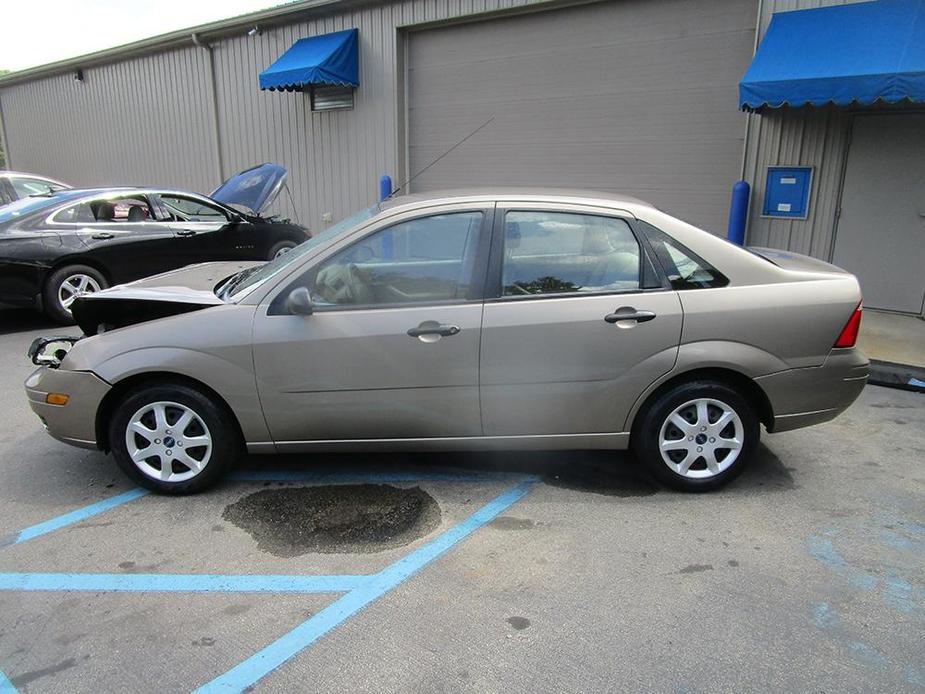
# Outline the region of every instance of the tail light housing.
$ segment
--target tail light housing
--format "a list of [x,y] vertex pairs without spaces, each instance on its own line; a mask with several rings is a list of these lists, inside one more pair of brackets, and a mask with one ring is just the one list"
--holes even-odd
[[850,348],[855,346],[859,331],[861,320],[863,304],[859,303],[842,330],[832,348]]

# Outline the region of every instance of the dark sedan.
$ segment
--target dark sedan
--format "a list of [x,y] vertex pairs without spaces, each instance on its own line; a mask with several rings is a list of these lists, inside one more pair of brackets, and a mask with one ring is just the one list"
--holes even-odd
[[58,322],[71,323],[70,305],[77,297],[111,286],[195,263],[228,260],[268,260],[285,253],[309,237],[308,231],[301,226],[259,216],[277,196],[285,181],[285,169],[267,163],[236,175],[208,197],[188,192],[141,188],[116,188],[58,191],[19,200],[0,210],[0,303],[38,308]]

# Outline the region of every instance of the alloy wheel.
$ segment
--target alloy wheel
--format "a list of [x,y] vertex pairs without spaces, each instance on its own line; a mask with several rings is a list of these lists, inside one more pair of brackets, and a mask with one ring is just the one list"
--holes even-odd
[[674,409],[665,420],[660,430],[659,445],[662,460],[675,473],[689,479],[703,479],[717,476],[729,468],[739,456],[744,443],[744,428],[741,419],[733,408],[719,400],[707,398],[699,398],[687,402]]
[[125,434],[126,449],[131,459],[140,471],[151,478],[165,482],[183,482],[194,477],[204,470],[211,457],[213,442],[210,431],[201,417],[189,407],[175,402],[160,401],[145,405],[137,410],[129,420]]
[[287,254],[294,249],[288,246],[280,248],[275,254],[273,259],[275,259]]
[[70,312],[70,307],[74,301],[78,297],[93,293],[101,290],[101,286],[97,280],[91,276],[79,273],[67,277],[61,284],[58,290],[58,298],[61,305],[66,311]]

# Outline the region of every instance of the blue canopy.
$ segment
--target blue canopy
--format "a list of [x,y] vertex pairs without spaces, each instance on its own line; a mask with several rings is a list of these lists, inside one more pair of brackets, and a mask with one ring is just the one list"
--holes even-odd
[[879,101],[894,103],[902,101],[925,102],[925,0],[879,0],[870,2],[779,13],[774,14],[766,34],[751,64],[739,85],[739,104],[742,109],[769,107],[834,104],[844,106],[855,103],[866,105]]
[[302,91],[304,87],[311,85],[359,86],[358,77],[358,29],[350,29],[337,32],[298,40],[269,67],[259,74],[259,86],[263,90]]

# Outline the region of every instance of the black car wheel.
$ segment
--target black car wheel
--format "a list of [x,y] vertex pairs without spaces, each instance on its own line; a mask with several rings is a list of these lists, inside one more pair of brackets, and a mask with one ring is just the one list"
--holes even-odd
[[281,241],[272,246],[268,255],[268,260],[272,260],[289,252],[297,246],[296,242],[292,241]]
[[109,442],[117,463],[124,473],[135,482],[158,493],[183,494],[198,492],[214,484],[233,463],[242,450],[240,436],[229,412],[200,391],[185,385],[150,385],[127,396],[115,409],[109,428]]
[[633,433],[633,448],[636,455],[655,477],[667,485],[683,491],[705,491],[715,489],[729,482],[742,472],[759,440],[760,432],[759,421],[753,406],[733,388],[722,383],[709,381],[694,381],[671,388],[654,399],[640,415],[640,423]]
[[74,300],[81,296],[99,291],[109,286],[104,276],[97,269],[84,265],[70,265],[59,268],[50,275],[46,281],[43,296],[43,304],[45,312],[48,316],[57,322],[65,324],[73,323],[70,307]]

